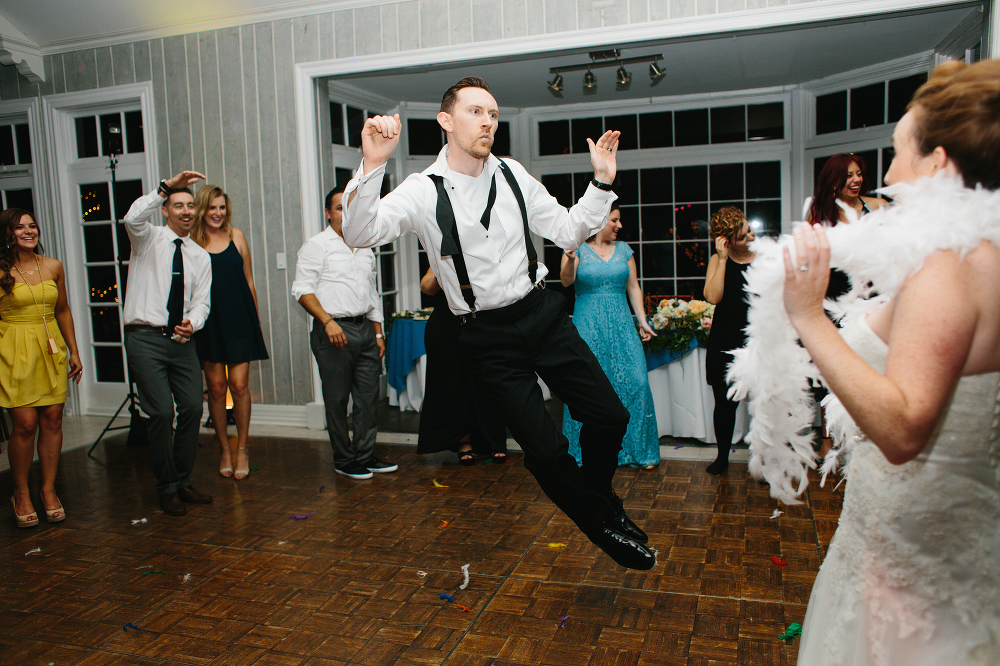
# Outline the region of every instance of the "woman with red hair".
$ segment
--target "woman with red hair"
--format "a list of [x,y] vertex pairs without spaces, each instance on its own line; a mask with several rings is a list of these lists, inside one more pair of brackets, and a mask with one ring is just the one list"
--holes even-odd
[[882,198],[866,196],[871,188],[868,181],[866,161],[860,156],[850,153],[839,153],[829,158],[822,169],[816,181],[807,221],[833,225],[849,222],[845,208],[853,209],[858,217],[877,209],[888,203]]

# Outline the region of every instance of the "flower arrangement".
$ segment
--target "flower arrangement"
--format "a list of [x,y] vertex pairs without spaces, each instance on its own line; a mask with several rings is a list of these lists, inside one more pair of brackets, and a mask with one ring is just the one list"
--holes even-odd
[[408,319],[423,320],[428,318],[433,311],[433,307],[423,309],[414,311],[408,310],[393,313],[392,318],[395,319]]
[[687,301],[675,298],[662,299],[648,315],[653,329],[657,332],[657,336],[643,343],[644,349],[651,352],[669,352],[675,354],[683,353],[690,348],[692,340],[696,339],[699,346],[706,346],[715,306],[701,300],[693,300]]

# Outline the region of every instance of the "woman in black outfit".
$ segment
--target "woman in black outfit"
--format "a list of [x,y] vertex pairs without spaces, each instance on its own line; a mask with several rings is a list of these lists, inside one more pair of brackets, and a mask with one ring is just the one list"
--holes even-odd
[[717,458],[706,470],[712,474],[720,474],[727,470],[738,402],[731,401],[727,396],[729,386],[726,380],[726,372],[732,357],[728,352],[743,347],[746,341],[745,332],[749,307],[744,291],[746,269],[755,256],[746,246],[755,239],[754,232],[742,212],[737,207],[729,206],[718,210],[711,218],[709,227],[710,235],[715,241],[716,252],[709,261],[704,290],[705,299],[716,306],[708,341],[706,359],[706,377],[713,390],[715,405],[713,417],[717,446]]
[[[268,355],[260,327],[249,246],[243,233],[231,225],[231,200],[220,187],[205,184],[199,191],[195,200],[196,220],[190,233],[191,238],[210,253],[212,269],[211,310],[203,328],[193,336],[207,381],[209,412],[217,434],[221,451],[220,476],[241,480],[249,474],[248,450],[247,445],[251,408],[251,398],[248,385],[250,361],[267,359]],[[227,430],[226,395],[227,387],[233,399],[233,413],[237,431],[236,461],[234,470]]]
[[434,308],[425,328],[425,346],[427,354],[426,383],[420,420],[417,453],[422,454],[448,450],[456,451],[462,465],[474,465],[476,455],[490,457],[495,464],[506,463],[506,426],[488,406],[475,404],[472,382],[457,352],[460,321],[449,309],[447,301],[433,273],[429,268],[421,280],[421,291],[434,298]]

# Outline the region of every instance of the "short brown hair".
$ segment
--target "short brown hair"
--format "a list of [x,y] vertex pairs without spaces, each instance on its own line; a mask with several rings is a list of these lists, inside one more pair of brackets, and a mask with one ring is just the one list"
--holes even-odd
[[734,206],[725,206],[711,216],[709,224],[710,237],[714,239],[718,237],[723,237],[730,241],[732,241],[741,228],[745,217],[744,213],[738,208]]
[[442,99],[440,111],[447,113],[451,113],[457,98],[458,91],[464,88],[480,88],[490,93],[490,88],[486,81],[478,77],[465,77],[450,87],[445,93]]
[[925,156],[940,145],[957,166],[967,187],[982,186],[990,190],[1000,189],[1000,60],[985,60],[969,66],[959,61],[946,62],[935,69],[926,83],[917,90],[908,108],[914,110],[914,136],[918,151]]

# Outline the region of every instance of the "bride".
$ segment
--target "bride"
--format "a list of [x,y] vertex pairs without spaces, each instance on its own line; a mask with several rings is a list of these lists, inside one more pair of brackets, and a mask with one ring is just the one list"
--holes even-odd
[[[893,134],[895,156],[886,178],[896,205],[869,215],[860,223],[828,229],[803,224],[788,241],[761,246],[756,275],[747,276],[752,301],[748,346],[737,355],[733,370],[736,393],[749,389],[757,433],[751,433],[751,472],[770,480],[774,496],[790,501],[805,488],[805,468],[813,465],[800,420],[808,376],[819,374],[835,395],[826,410],[837,447],[826,457],[824,472],[832,471],[847,455],[847,486],[839,526],[814,585],[803,627],[799,665],[949,665],[1000,664],[1000,293],[1000,60],[967,65],[953,61],[937,68],[917,93]],[[840,303],[849,323],[839,332],[823,312],[830,263],[847,271],[856,287]],[[784,354],[786,370],[795,375],[780,388],[754,374],[763,364],[753,360],[769,339],[768,357]],[[768,303],[787,327],[766,324]],[[875,292],[884,296],[864,302],[856,297]]]

